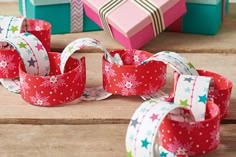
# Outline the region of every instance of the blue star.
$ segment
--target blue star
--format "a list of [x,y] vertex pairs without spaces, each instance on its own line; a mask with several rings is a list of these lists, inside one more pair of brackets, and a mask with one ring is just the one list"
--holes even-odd
[[201,102],[205,104],[207,100],[207,98],[206,94],[202,96],[199,96],[199,102]]
[[33,52],[29,49],[28,48],[27,52],[29,55]]
[[168,153],[165,153],[163,150],[160,155],[160,157],[167,157]]
[[31,34],[27,32],[23,34],[25,35],[24,36],[28,37],[28,36],[32,35]]
[[132,135],[131,134],[129,138],[132,142],[134,140],[134,136]]
[[141,140],[142,144],[142,148],[143,147],[147,149],[149,144],[151,143],[149,142],[148,142],[147,138],[143,140]]
[[146,108],[142,108],[141,111],[141,112],[145,112],[146,110]]
[[184,81],[186,81],[190,83],[193,79],[190,77],[189,78],[185,78]]
[[35,62],[37,61],[33,60],[32,56],[30,60],[28,60],[29,66],[30,68],[31,66],[35,67]]
[[147,132],[147,136],[151,136],[152,135],[152,131],[150,130],[148,131]]
[[3,29],[0,25],[0,35],[2,33]]
[[191,90],[188,86],[186,89],[185,87],[185,92],[188,93],[190,93]]

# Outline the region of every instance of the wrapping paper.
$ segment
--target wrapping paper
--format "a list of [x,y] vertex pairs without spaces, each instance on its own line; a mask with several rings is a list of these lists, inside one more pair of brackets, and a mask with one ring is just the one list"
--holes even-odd
[[73,58],[69,58],[68,62],[65,68],[65,73],[63,74],[60,73],[59,64],[61,64],[60,58],[62,54],[50,52],[47,59],[50,63],[50,72],[48,76],[40,75],[33,75],[26,72],[23,63],[20,64],[20,74],[21,94],[22,98],[29,103],[34,105],[41,106],[53,106],[69,102],[74,100],[78,98],[83,94],[85,86],[85,58],[82,58],[79,60]]
[[[15,36],[3,39],[3,41],[8,43],[14,47],[21,59],[25,67],[25,69],[29,74],[40,75],[48,75],[49,73],[49,66],[48,55],[46,50],[43,46],[41,42],[33,35],[29,33],[22,33],[24,34],[19,34]],[[19,82],[18,84],[16,80],[9,78],[3,78],[5,79],[1,79],[1,83],[8,89],[13,92],[19,93],[20,91],[20,87]],[[18,71],[19,59],[18,61],[17,59],[18,63],[13,62],[13,60],[8,60],[8,62],[2,60],[1,63],[3,65],[5,64],[6,66],[2,66],[2,74],[6,73],[10,70],[14,71]],[[16,54],[12,54],[13,56]]]
[[[132,156],[139,157],[147,156],[152,157],[157,156],[157,151],[156,138],[159,134],[160,156],[168,156],[172,157],[179,156],[184,156],[200,154],[204,154],[210,151],[215,149],[219,143],[219,129],[220,121],[219,108],[214,103],[210,101],[206,101],[204,106],[208,105],[207,106],[206,115],[207,115],[205,120],[197,121],[191,121],[188,119],[185,121],[179,121],[173,120],[167,116],[170,112],[176,109],[180,110],[182,107],[188,113],[195,117],[194,119],[198,118],[191,114],[193,107],[190,111],[184,106],[180,104],[168,102],[156,99],[151,99],[151,100],[144,102],[135,112],[128,127],[126,137],[126,148],[128,156]],[[208,82],[208,87],[210,84],[209,78],[205,77],[197,76],[190,76],[193,77],[201,82]],[[200,88],[205,88],[206,84],[199,83]],[[184,80],[179,80],[179,84],[185,83]],[[176,91],[176,95],[180,94],[179,91]],[[199,104],[191,104],[196,106]],[[189,77],[184,76],[185,79]],[[187,127],[190,131],[188,133]],[[203,138],[199,138],[200,135]],[[205,142],[206,139],[209,142]]]
[[[169,95],[164,93],[159,92],[159,94],[152,96],[152,94],[149,98],[145,97],[147,101],[146,101],[134,112],[127,130],[126,139],[126,144],[127,156],[132,157],[139,157],[147,156],[151,157],[158,156],[158,151],[160,156],[177,157],[185,157],[195,155],[205,154],[217,148],[220,142],[219,129],[220,131],[220,118],[225,117],[225,112],[228,108],[229,101],[231,94],[232,82],[226,78],[218,74],[212,72],[201,70],[196,70],[192,64],[188,60],[173,52],[165,52],[167,51],[158,53],[143,61],[143,65],[153,61],[161,61],[171,66],[175,70],[174,77],[173,91]],[[159,145],[155,144],[157,136]]]
[[[27,19],[20,17],[4,16],[0,16],[0,78],[0,82],[11,91],[18,93],[20,90],[18,81],[14,80],[15,78],[19,77],[19,73],[18,66],[21,59],[25,58],[25,63],[27,66],[27,61],[31,61],[25,56],[32,54],[36,49],[41,50],[45,50],[45,51],[50,49],[50,36],[51,28],[50,24],[44,21],[39,20]],[[27,31],[35,35],[35,37],[28,35],[28,33],[19,36],[19,39],[13,38],[23,32]],[[36,42],[36,36],[40,41],[34,46],[30,50],[28,43]],[[32,55],[33,59],[39,57],[37,53],[36,56]],[[25,52],[19,54],[18,51],[19,49]],[[31,69],[37,72],[37,69],[33,69],[31,65]],[[46,47],[46,50],[43,48]],[[38,59],[41,60],[41,58]],[[48,64],[43,64],[46,65]]]
[[[34,35],[41,41],[43,45],[46,49],[48,52],[50,49],[51,29],[51,25],[47,22],[40,20],[32,19],[28,19],[23,17],[5,16],[0,16],[0,38],[8,38],[23,32],[28,32]],[[0,48],[2,49],[7,47],[6,45],[2,44],[0,44]]]
[[[138,1],[134,0],[130,1],[124,1],[120,0],[118,1],[114,0],[110,1],[106,0],[104,1],[100,1],[84,0],[84,8],[87,16],[90,18],[101,27],[103,26],[104,29],[126,48],[133,49],[137,49],[143,46],[161,32],[172,23],[183,15],[186,11],[185,4],[185,0],[176,0],[168,1],[170,0],[152,1]],[[127,13],[128,9],[130,11],[128,15]]]
[[151,53],[139,50],[128,49],[124,50],[119,50],[111,51],[110,53],[113,57],[117,54],[120,55],[124,65],[119,65],[108,62],[104,56],[103,59],[103,86],[105,90],[111,93],[116,94],[127,96],[136,95],[141,95],[150,94],[155,92],[165,85],[166,81],[166,65],[161,62],[150,62],[146,64],[140,64],[145,60],[151,57],[152,55]]
[[66,65],[64,65],[64,70],[63,74],[60,73],[61,55],[60,53],[47,52],[40,41],[33,35],[29,33],[22,33],[15,36],[3,39],[5,41],[12,45],[19,54],[20,58],[20,64],[15,66],[18,67],[19,65],[19,76],[20,80],[7,78],[8,79],[1,79],[2,84],[9,90],[16,93],[21,93],[22,98],[29,103],[34,105],[41,106],[53,106],[69,102],[78,98],[83,94],[85,86],[85,81],[86,77],[85,70],[85,58],[76,59],[69,57]]
[[[219,106],[221,119],[225,118],[228,112],[228,110],[230,99],[233,84],[230,80],[219,74],[213,72],[202,70],[196,70],[196,69],[192,63],[187,60],[187,59],[180,56],[180,55],[173,52],[164,51],[158,53],[143,61],[144,64],[149,62],[152,61],[161,61],[171,66],[175,72],[174,75],[173,91],[169,94],[161,93],[163,92],[158,91],[155,93],[144,95],[141,97],[145,100],[147,100],[151,98],[159,98],[164,96],[164,97],[170,101],[174,101],[174,94],[176,90],[177,86],[176,85],[180,74],[199,76],[204,76],[211,77],[212,81],[211,86],[209,90],[209,95],[210,96],[206,95],[207,99],[209,99],[213,101]],[[188,81],[192,81],[191,77]],[[173,116],[175,115],[172,111]],[[186,89],[181,89],[184,90]]]
[[[220,109],[220,115],[221,119],[223,119],[227,116],[229,107],[231,94],[232,90],[233,83],[227,78],[219,74],[212,72],[204,70],[197,70],[200,76],[204,76],[211,77],[213,80],[212,84],[209,90],[209,92],[208,99],[213,101],[216,105],[217,104]],[[177,75],[174,79],[176,83],[179,75],[178,73]],[[174,82],[174,87],[175,86],[177,85]]]

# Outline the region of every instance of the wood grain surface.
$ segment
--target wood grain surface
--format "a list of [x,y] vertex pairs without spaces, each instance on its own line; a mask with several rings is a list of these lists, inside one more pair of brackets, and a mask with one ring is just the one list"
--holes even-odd
[[[111,125],[0,125],[0,149],[1,157],[62,157],[126,157],[125,142],[125,138],[127,126],[126,124],[113,124]],[[218,149],[208,154],[199,157],[235,157],[236,151],[235,147],[236,139],[236,125],[221,125],[221,143],[218,148]]]
[[[68,104],[64,104],[57,107],[37,107],[24,102],[20,95],[14,94],[9,92],[0,85],[0,157],[50,157],[54,156],[61,157],[95,157],[99,156],[104,157],[122,157],[126,156],[125,149],[125,137],[127,126],[132,114],[143,101],[140,97],[136,96],[131,97],[113,96],[104,101],[86,102],[75,101]],[[230,5],[230,13],[225,19],[218,35],[214,36],[198,35],[168,32],[164,32],[144,47],[142,49],[152,52],[157,52],[163,50],[171,50],[180,53],[187,58],[199,69],[209,70],[221,74],[236,83],[236,4]],[[219,149],[201,157],[235,157],[236,151],[236,86],[233,89],[228,117],[221,123],[221,143]],[[59,35],[53,35],[51,45],[52,51],[62,51],[67,44],[75,39],[83,37],[91,37],[100,40],[108,50],[124,48],[120,44],[109,38],[102,30],[97,32],[79,33]],[[101,61],[102,53],[98,50],[89,48],[73,55],[77,58],[82,56],[86,56],[87,74],[87,86],[91,87],[101,85],[102,80],[101,69]],[[19,15],[17,3],[0,3],[0,15]],[[172,72],[169,68],[167,85],[162,90],[168,92],[171,90]]]

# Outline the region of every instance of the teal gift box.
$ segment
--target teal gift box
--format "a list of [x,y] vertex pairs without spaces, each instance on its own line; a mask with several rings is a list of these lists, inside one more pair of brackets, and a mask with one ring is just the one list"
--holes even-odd
[[223,20],[225,13],[227,13],[229,5],[229,0],[186,0],[187,12],[184,16],[173,24],[168,28],[169,31],[180,32],[191,33],[196,34],[200,34],[213,35],[217,34],[219,30]]
[[75,32],[81,32],[101,30],[101,28],[86,16],[83,12],[83,7],[82,0],[20,0],[18,1],[19,5],[19,10],[22,15],[28,18],[41,19],[49,22],[52,26],[52,34],[59,34]]

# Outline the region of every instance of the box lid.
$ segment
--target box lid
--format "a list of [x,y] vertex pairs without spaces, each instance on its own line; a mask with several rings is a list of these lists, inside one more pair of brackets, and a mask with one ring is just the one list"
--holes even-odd
[[69,3],[72,1],[70,0],[30,0],[31,3],[35,6],[52,5],[55,4],[64,4]]
[[[134,1],[130,0],[124,0],[120,6],[112,11],[107,18],[109,24],[116,28],[117,30],[129,38],[147,26],[151,23],[151,19],[148,13],[140,8]],[[178,0],[152,0],[153,3],[160,9],[163,14],[172,7],[180,1]],[[105,3],[109,1],[110,0],[83,0],[83,2],[87,4],[95,13],[99,14],[99,8],[101,8],[104,4]]]
[[203,4],[216,5],[222,0],[186,0],[187,3],[192,3]]

